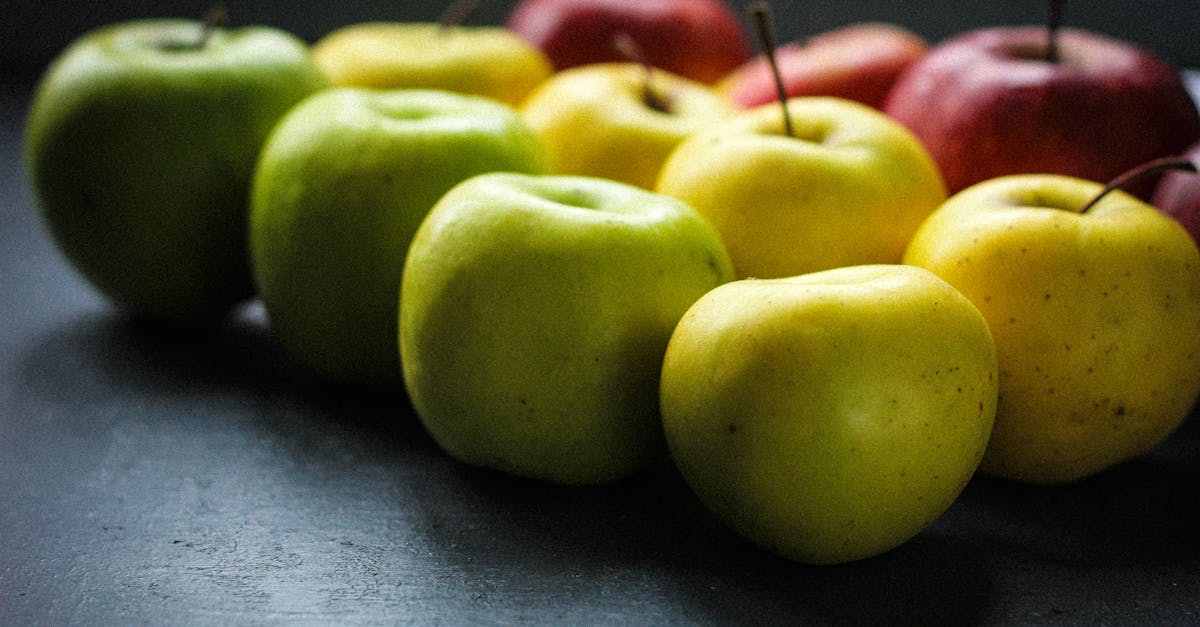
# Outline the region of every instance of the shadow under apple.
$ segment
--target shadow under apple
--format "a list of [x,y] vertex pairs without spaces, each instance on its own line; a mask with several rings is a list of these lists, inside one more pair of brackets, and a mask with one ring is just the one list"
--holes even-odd
[[1073,570],[1140,570],[1160,566],[1187,565],[1200,557],[1200,498],[1200,422],[1194,414],[1172,437],[1147,454],[1068,486],[1035,486],[980,476],[964,494],[964,507],[974,512],[981,543],[1033,562]]
[[108,309],[68,319],[23,344],[29,348],[19,361],[21,389],[35,398],[60,403],[75,397],[87,405],[106,398],[121,398],[127,403],[168,403],[176,413],[192,413],[225,397],[266,412],[273,406],[307,406],[304,411],[338,423],[355,424],[370,429],[398,428],[398,435],[424,435],[403,392],[345,387],[323,381],[295,364],[273,338],[260,305],[251,302],[210,327],[187,329],[136,318]]
[[[409,459],[440,456],[403,394],[343,388],[319,382],[293,365],[276,344],[261,317],[250,308],[214,327],[190,332],[149,324],[109,311],[70,318],[23,342],[24,349],[14,378],[14,420],[23,415],[26,424],[17,426],[14,437],[31,440],[30,450],[58,451],[66,460],[34,460],[36,464],[67,463],[85,474],[112,470],[115,441],[124,438],[141,449],[121,452],[122,465],[151,469],[157,465],[180,476],[225,480],[234,466],[258,473],[276,472],[276,468],[301,470],[280,476],[285,483],[308,482],[314,487],[331,477],[348,477],[365,466],[378,469],[403,468]],[[52,471],[48,475],[71,475]]]
[[968,624],[977,621],[988,604],[991,583],[972,541],[940,532],[936,525],[901,547],[875,558],[838,566],[812,567],[789,561],[752,546],[722,526],[692,494],[670,461],[666,459],[643,474],[614,484],[588,488],[560,487],[507,476],[490,470],[460,466],[446,498],[421,504],[419,524],[450,567],[478,578],[493,597],[516,600],[541,587],[550,598],[571,600],[577,606],[562,611],[610,612],[611,617],[637,606],[637,616],[686,617],[699,623],[750,624],[790,622],[912,624]]

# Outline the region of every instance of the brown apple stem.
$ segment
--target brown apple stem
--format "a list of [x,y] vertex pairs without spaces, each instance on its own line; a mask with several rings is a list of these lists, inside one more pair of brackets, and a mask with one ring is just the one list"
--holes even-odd
[[1047,45],[1045,55],[1045,60],[1050,63],[1058,63],[1060,59],[1060,53],[1058,39],[1058,35],[1063,19],[1065,0],[1047,0]]
[[217,3],[211,8],[207,14],[199,36],[193,47],[195,49],[202,49],[206,47],[212,36],[218,29],[228,24],[229,20],[229,14],[227,8],[221,3]]
[[468,20],[478,12],[482,4],[482,0],[457,0],[449,5],[439,16],[438,23],[440,28],[443,32],[451,28],[465,24]]
[[793,126],[787,104],[788,98],[776,58],[776,44],[772,21],[770,5],[766,0],[759,0],[750,5],[748,11],[753,22],[765,57],[769,65],[775,85],[778,100],[781,106],[784,129],[787,136],[794,136]]
[[1150,161],[1129,170],[1110,181],[1099,193],[1080,209],[1080,214],[1086,214],[1108,194],[1117,189],[1123,189],[1130,184],[1142,178],[1170,170],[1188,171],[1193,173],[1197,173],[1197,165],[1189,159],[1178,157],[1167,157]]
[[190,38],[183,39],[173,35],[162,39],[156,42],[155,46],[164,51],[174,53],[181,53],[201,50],[207,46],[216,31],[227,24],[229,20],[229,15],[225,6],[218,2],[207,13],[199,31],[194,39]]
[[642,100],[647,107],[659,112],[666,113],[670,111],[669,100],[654,89],[654,68],[646,59],[634,39],[627,32],[619,32],[613,38],[613,46],[620,54],[631,62],[639,64],[643,68],[642,93]]

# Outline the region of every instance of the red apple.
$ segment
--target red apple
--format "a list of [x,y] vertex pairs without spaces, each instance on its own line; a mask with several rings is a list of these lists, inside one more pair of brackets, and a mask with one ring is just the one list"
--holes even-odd
[[538,48],[550,59],[556,70],[592,63],[627,60],[614,45],[614,39],[621,33],[628,35],[641,53],[646,63],[703,83],[712,84],[751,57],[751,47],[739,16],[723,0],[520,0],[510,15],[506,25]]
[[[847,26],[816,35],[806,41],[789,43],[776,49],[776,58],[787,97],[820,95],[846,98],[881,109],[896,79],[910,65],[924,56],[928,49],[928,43],[915,33],[896,25],[881,23],[861,23]],[[730,102],[739,108],[748,108],[775,101],[777,97],[775,84],[767,57],[760,55],[741,66],[720,82],[720,88]]]
[[[1165,213],[1171,216],[1181,223],[1196,242],[1200,243],[1200,175],[1188,172],[1170,172],[1163,176],[1156,187],[1152,203]],[[1183,156],[1200,166],[1200,142],[1196,142]]]
[[[1042,27],[997,27],[966,32],[937,45],[901,75],[885,103],[884,111],[910,128],[920,138],[942,170],[951,194],[979,181],[1015,173],[1057,173],[1103,182],[1153,158],[1175,155],[1200,138],[1200,116],[1178,72],[1153,53],[1139,46],[1087,31],[1062,28],[1057,37],[1058,60],[1047,60],[1049,30]],[[1148,196],[1150,184],[1134,191]]]

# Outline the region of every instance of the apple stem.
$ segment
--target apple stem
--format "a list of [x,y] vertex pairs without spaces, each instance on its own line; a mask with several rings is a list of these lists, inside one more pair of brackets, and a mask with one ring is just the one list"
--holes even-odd
[[776,58],[776,44],[770,6],[766,0],[760,0],[751,4],[748,11],[753,22],[765,57],[769,65],[775,85],[778,100],[781,106],[784,129],[787,136],[794,136],[793,125],[787,105],[788,98]]
[[1045,60],[1050,63],[1058,63],[1060,59],[1060,50],[1058,42],[1058,35],[1063,19],[1065,0],[1048,0],[1047,5],[1047,45],[1045,55]]
[[192,47],[198,50],[206,47],[214,33],[220,28],[228,24],[229,20],[229,14],[227,8],[221,3],[217,3],[210,9],[205,18],[199,38]]
[[199,32],[194,39],[189,38],[183,39],[174,35],[165,37],[154,43],[155,47],[166,52],[175,53],[184,53],[202,50],[207,46],[216,31],[228,24],[229,20],[229,13],[225,6],[218,2],[209,9],[202,24]]
[[654,68],[646,59],[632,36],[625,32],[618,32],[613,39],[613,47],[623,56],[632,62],[638,64],[643,68],[642,99],[646,106],[656,111],[663,113],[670,112],[669,100],[661,95],[654,89]]
[[449,5],[440,15],[438,21],[439,27],[443,32],[451,28],[465,24],[468,20],[478,12],[482,4],[482,0],[457,0]]
[[1123,173],[1112,180],[1099,193],[1080,209],[1079,213],[1086,214],[1107,195],[1114,190],[1122,189],[1133,182],[1142,178],[1169,170],[1177,170],[1197,173],[1197,165],[1189,159],[1178,157],[1166,157],[1147,162]]

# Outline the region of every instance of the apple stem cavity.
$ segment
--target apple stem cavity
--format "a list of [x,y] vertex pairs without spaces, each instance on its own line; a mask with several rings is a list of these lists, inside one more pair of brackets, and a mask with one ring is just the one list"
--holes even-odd
[[660,113],[669,113],[671,109],[669,98],[659,93],[654,87],[654,68],[646,59],[632,36],[625,32],[619,32],[614,36],[612,44],[615,50],[631,62],[639,64],[643,68],[642,99],[646,106]]
[[776,57],[776,40],[772,23],[772,17],[769,3],[764,0],[759,0],[750,5],[748,11],[758,36],[761,48],[770,68],[775,85],[778,100],[781,106],[783,123],[785,134],[790,137],[795,137],[791,118],[787,105],[788,98]]
[[1132,183],[1147,176],[1158,174],[1170,170],[1176,170],[1197,173],[1197,164],[1188,159],[1179,157],[1166,157],[1147,162],[1123,173],[1110,181],[1099,193],[1080,209],[1079,213],[1086,214],[1108,194],[1117,189],[1123,189]]
[[1060,49],[1058,41],[1058,35],[1063,19],[1065,0],[1047,0],[1047,44],[1045,54],[1045,60],[1049,63],[1058,63],[1060,59]]
[[481,0],[457,0],[449,5],[439,16],[438,23],[441,32],[445,32],[452,28],[463,25],[480,10],[482,4]]

